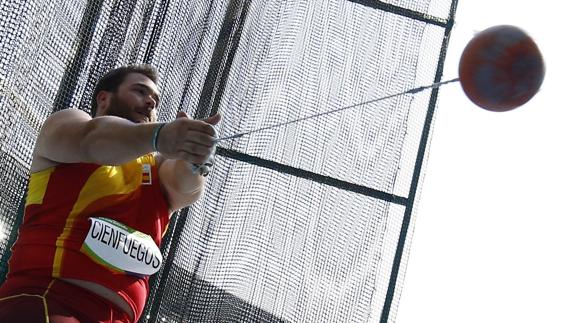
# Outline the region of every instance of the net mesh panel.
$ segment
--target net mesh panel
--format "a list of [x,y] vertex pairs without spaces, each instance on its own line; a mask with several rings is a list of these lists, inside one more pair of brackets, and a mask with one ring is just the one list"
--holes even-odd
[[[172,120],[179,109],[199,118],[219,110],[225,116],[218,130],[223,137],[343,107],[439,81],[457,0],[333,1],[227,0],[207,1],[132,0],[10,1],[0,2],[0,233],[1,275],[5,276],[9,249],[17,233],[34,142],[44,120],[54,111],[67,108],[89,109],[92,91],[99,77],[109,69],[126,63],[145,62],[157,66],[160,75],[159,84],[162,95],[159,117],[162,121]],[[364,322],[393,321],[397,310],[412,232],[414,211],[437,94],[437,90],[401,96],[331,115],[222,142],[218,148],[217,165],[208,179],[202,200],[175,215],[163,242],[164,265],[151,281],[150,298],[141,322]]]

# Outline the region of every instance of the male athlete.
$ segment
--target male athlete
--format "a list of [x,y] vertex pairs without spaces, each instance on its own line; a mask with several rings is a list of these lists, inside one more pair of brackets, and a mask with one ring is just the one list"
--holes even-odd
[[166,124],[156,122],[156,111],[159,100],[156,70],[148,65],[130,65],[110,71],[97,83],[92,102],[92,117],[79,109],[67,109],[55,113],[46,120],[38,136],[32,162],[24,219],[12,251],[7,279],[0,289],[0,322],[136,322],[141,315],[149,292],[148,279],[161,266],[162,258],[158,247],[172,213],[196,201],[202,193],[207,162],[213,154],[216,133],[213,127],[222,118],[217,114],[204,120],[193,120],[181,111],[175,120]]

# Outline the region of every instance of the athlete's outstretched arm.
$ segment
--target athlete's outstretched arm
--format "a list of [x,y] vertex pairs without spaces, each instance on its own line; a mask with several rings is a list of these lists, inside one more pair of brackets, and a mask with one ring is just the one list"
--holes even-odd
[[[153,151],[153,134],[159,123],[144,123],[138,124],[122,118],[111,116],[104,116],[92,118],[85,112],[75,109],[67,109],[55,113],[46,120],[37,139],[34,155],[35,159],[45,159],[54,163],[72,163],[83,162],[107,165],[118,165],[132,160],[145,154]],[[186,118],[180,118],[164,125],[158,136],[158,151],[168,159],[180,159],[200,164],[206,161],[214,144],[215,131],[211,125],[203,121]]]
[[48,118],[41,129],[37,140],[33,158],[32,171],[37,171],[61,163],[75,163],[82,162],[106,165],[117,165],[127,162],[152,151],[153,147],[151,139],[156,124],[137,124],[122,118],[111,116],[105,116],[92,118],[86,113],[77,109],[66,109],[55,113]]

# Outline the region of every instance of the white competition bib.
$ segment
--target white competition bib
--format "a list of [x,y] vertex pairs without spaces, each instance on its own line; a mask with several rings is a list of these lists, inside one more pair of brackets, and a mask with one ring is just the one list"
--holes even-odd
[[96,217],[91,219],[91,226],[83,244],[82,249],[91,258],[96,262],[116,271],[137,276],[145,276],[153,274],[159,270],[162,263],[162,257],[161,252],[151,237],[148,235],[133,229],[119,222],[106,218]]

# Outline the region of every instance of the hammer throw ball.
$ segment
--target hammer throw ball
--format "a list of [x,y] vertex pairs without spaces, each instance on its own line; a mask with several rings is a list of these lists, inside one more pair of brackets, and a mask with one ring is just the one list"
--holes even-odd
[[459,76],[461,85],[465,93],[473,103],[487,110],[500,112],[514,109],[526,103],[537,93],[544,79],[545,69],[543,59],[540,51],[536,44],[528,34],[518,27],[507,25],[501,25],[488,28],[476,34],[466,46],[461,56],[459,64]]

